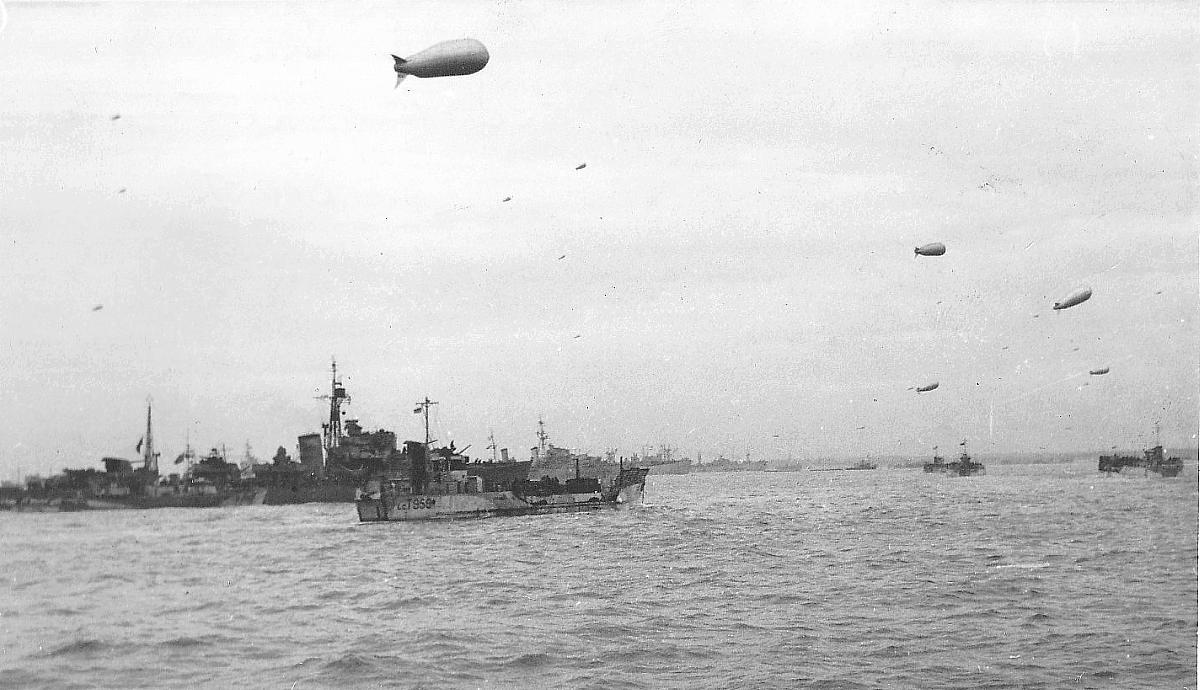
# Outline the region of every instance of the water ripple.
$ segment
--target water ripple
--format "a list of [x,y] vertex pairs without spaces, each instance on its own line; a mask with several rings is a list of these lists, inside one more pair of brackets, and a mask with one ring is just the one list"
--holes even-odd
[[0,632],[4,679],[24,687],[106,686],[179,688],[272,685],[287,687],[526,687],[530,684],[589,688],[858,687],[1194,687],[1196,679],[1196,476],[1179,481],[1129,481],[1100,495],[1090,474],[1074,466],[999,467],[994,475],[963,480],[884,470],[831,477],[810,473],[651,476],[643,509],[433,524],[358,525],[350,505],[71,514],[69,520],[50,515],[0,514]]

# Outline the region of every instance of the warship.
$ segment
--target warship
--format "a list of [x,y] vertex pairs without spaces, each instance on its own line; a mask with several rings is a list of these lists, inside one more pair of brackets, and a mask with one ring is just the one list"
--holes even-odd
[[[28,485],[18,498],[5,506],[19,512],[61,512],[91,510],[209,507],[262,504],[266,492],[260,488],[242,485],[237,465],[227,462],[216,449],[198,463],[190,465],[186,473],[161,476],[159,470],[159,453],[155,451],[152,422],[152,404],[147,403],[146,433],[138,443],[137,450],[142,453],[142,466],[135,468],[130,460],[114,457],[103,457],[104,471],[93,469],[65,469],[63,473]],[[191,456],[190,447],[181,458]]]
[[1125,468],[1143,468],[1145,474],[1153,472],[1165,477],[1176,477],[1181,473],[1183,466],[1183,459],[1175,456],[1164,457],[1164,449],[1160,443],[1151,448],[1144,450],[1141,457],[1129,455],[1101,455],[1098,464],[1098,470],[1107,474],[1119,473]]
[[962,453],[957,461],[946,464],[946,473],[951,475],[962,476],[981,475],[986,473],[986,469],[983,464],[973,460],[966,450],[967,441],[965,439],[958,445],[963,446]]
[[294,460],[283,447],[279,447],[271,463],[252,465],[249,470],[249,483],[266,491],[264,503],[268,505],[297,504],[315,502],[352,503],[355,499],[357,490],[364,480],[366,468],[389,462],[403,454],[398,448],[395,433],[384,429],[368,431],[355,419],[345,417],[343,407],[352,400],[338,375],[336,360],[332,360],[329,393],[318,397],[329,402],[327,421],[321,424],[321,433],[301,434],[297,440],[298,460]]
[[[376,522],[472,518],[591,511],[614,506],[641,503],[648,468],[625,466],[623,457],[610,469],[611,463],[597,457],[574,453],[549,444],[543,421],[539,420],[538,445],[531,449],[531,461],[519,462],[493,459],[489,462],[473,461],[453,447],[433,448],[429,433],[429,408],[439,403],[424,398],[413,411],[425,415],[425,442],[406,441],[402,453],[382,462],[373,462],[355,505],[360,522]],[[529,480],[531,473],[539,479]]]
[[923,466],[923,471],[927,473],[944,473],[948,471],[948,466],[943,459],[938,453],[938,447],[934,445],[934,456],[931,462],[925,463]]

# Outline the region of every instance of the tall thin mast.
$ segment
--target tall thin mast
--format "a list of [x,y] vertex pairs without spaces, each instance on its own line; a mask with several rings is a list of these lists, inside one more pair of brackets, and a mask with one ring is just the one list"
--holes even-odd
[[429,430],[429,408],[439,403],[434,401],[430,401],[427,395],[424,400],[416,404],[417,408],[414,412],[423,412],[424,416],[425,434],[425,445],[427,449],[431,442]]
[[332,373],[330,394],[326,396],[319,396],[319,398],[328,398],[330,403],[329,420],[326,424],[322,425],[325,435],[324,446],[327,451],[339,446],[342,433],[342,422],[341,407],[343,403],[350,400],[342,383],[338,379],[336,369],[336,359],[331,358],[331,367]]
[[185,432],[185,448],[184,459],[187,464],[187,470],[190,472],[194,461],[195,455],[190,446],[190,426]]
[[548,435],[545,431],[544,422],[539,416],[537,437],[539,441],[539,455],[544,456],[546,451],[546,447],[548,439]]
[[495,441],[494,434],[494,430],[490,430],[489,437],[489,445],[486,447],[492,450],[493,458],[493,462],[497,462],[497,445]]
[[152,425],[152,401],[149,397],[147,400],[147,424],[144,447],[144,467],[146,471],[154,475],[158,475],[157,458],[153,448]]

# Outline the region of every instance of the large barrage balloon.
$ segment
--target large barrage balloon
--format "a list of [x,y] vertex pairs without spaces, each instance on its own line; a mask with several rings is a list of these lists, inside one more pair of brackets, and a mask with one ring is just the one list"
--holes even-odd
[[1053,310],[1060,310],[1069,308],[1085,302],[1092,296],[1092,292],[1090,288],[1081,288],[1074,291],[1060,301],[1054,303]]
[[1089,372],[1090,375],[1104,375],[1110,372],[1110,368],[1107,366],[1093,369],[1092,368]]
[[936,389],[940,386],[938,382],[931,382],[931,383],[924,385],[916,387],[916,393],[928,392]]
[[487,63],[490,57],[485,46],[475,39],[465,38],[440,42],[406,59],[393,54],[397,76],[396,87],[407,75],[423,78],[468,75],[480,71]]
[[944,244],[940,242],[936,242],[916,247],[914,250],[914,256],[941,256],[945,254],[946,248]]

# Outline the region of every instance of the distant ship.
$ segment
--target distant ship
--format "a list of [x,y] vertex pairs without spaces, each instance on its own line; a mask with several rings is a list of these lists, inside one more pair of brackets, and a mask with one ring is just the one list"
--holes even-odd
[[30,485],[17,500],[7,507],[18,511],[57,512],[92,510],[206,507],[262,504],[266,492],[259,488],[240,485],[238,466],[226,462],[216,449],[182,475],[160,476],[158,464],[159,454],[155,451],[152,423],[152,407],[148,402],[146,434],[137,445],[143,456],[142,467],[134,468],[130,460],[112,457],[103,458],[104,472],[93,469],[69,469],[36,485]]
[[868,470],[874,470],[878,468],[878,464],[871,462],[868,458],[846,467],[829,467],[811,468],[811,471],[818,471],[822,472],[835,471]]
[[675,459],[674,454],[675,450],[669,446],[662,446],[656,455],[650,455],[644,451],[639,459],[636,455],[634,459],[639,466],[650,468],[652,475],[672,475],[689,474],[693,468],[690,458]]
[[878,468],[877,464],[872,462],[868,459],[865,459],[844,469],[849,470],[874,470]]
[[1144,450],[1142,457],[1117,455],[1105,456],[1100,456],[1098,466],[1099,471],[1107,473],[1119,473],[1125,467],[1139,467],[1144,468],[1144,472],[1155,472],[1164,477],[1176,477],[1181,473],[1183,466],[1183,458],[1175,457],[1164,457],[1164,449],[1160,443],[1151,448]]
[[924,464],[923,471],[927,473],[943,473],[948,471],[948,466],[940,455],[938,455],[938,447],[934,445],[934,456],[931,462]]
[[742,461],[729,460],[722,455],[712,462],[699,462],[691,467],[691,472],[696,473],[719,472],[748,471],[767,471],[769,466],[768,461],[751,461],[748,453],[746,459]]
[[[427,398],[416,407],[425,414],[426,438],[424,443],[407,441],[400,455],[370,469],[355,506],[361,522],[371,522],[469,518],[590,511],[612,506],[640,503],[649,468],[625,467],[623,459],[619,459],[614,472],[607,472],[607,463],[593,456],[580,455],[549,445],[543,422],[539,421],[539,443],[530,462],[471,462],[450,447],[433,449],[429,438],[428,409],[436,403]],[[540,479],[529,480],[531,472]],[[588,472],[583,472],[586,459]]]
[[968,453],[966,447],[967,442],[964,440],[959,445],[963,446],[963,450],[958,460],[947,464],[947,473],[952,475],[963,476],[979,475],[986,474],[986,469],[983,464],[973,460]]

